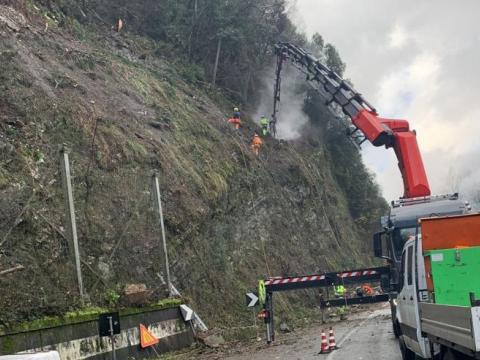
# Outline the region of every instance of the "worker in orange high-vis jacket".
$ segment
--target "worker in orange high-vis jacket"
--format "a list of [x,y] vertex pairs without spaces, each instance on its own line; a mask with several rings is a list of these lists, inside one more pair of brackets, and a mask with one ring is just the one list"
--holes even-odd
[[253,138],[252,140],[251,147],[254,152],[257,157],[259,154],[260,149],[263,144],[263,141],[257,133],[255,133]]
[[229,119],[228,122],[234,125],[235,129],[240,129],[241,123],[241,122],[240,118],[237,118],[233,117]]
[[368,284],[363,284],[362,287],[363,294],[366,296],[372,296],[374,295],[374,291],[372,287]]

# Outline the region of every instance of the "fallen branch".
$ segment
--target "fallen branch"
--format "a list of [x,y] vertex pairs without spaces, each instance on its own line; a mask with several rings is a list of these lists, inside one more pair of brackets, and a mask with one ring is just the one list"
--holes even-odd
[[0,276],[5,275],[18,271],[24,270],[26,268],[22,265],[18,265],[12,268],[0,271]]
[[82,259],[81,258],[81,263],[85,266],[98,278],[97,282],[99,281],[103,283],[105,285],[107,285],[105,281],[104,281],[102,276],[95,271],[87,262]]
[[42,220],[46,223],[56,232],[65,240],[68,242],[69,241],[67,237],[62,231],[59,227],[49,221],[43,214],[39,213],[37,215],[42,218]]

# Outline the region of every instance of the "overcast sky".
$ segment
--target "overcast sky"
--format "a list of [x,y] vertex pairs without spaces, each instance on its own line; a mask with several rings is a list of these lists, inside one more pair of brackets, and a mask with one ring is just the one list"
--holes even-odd
[[[299,28],[309,35],[318,32],[328,41],[336,46],[347,65],[346,77],[352,79],[355,86],[377,109],[381,116],[408,119],[417,136],[432,190],[434,194],[449,192],[455,189],[469,194],[480,188],[480,0],[453,1],[449,0],[363,0],[359,1],[335,0],[291,0],[297,4],[291,16]],[[391,200],[403,194],[403,187],[393,151],[364,145],[363,153],[365,162],[375,173],[387,200]]]

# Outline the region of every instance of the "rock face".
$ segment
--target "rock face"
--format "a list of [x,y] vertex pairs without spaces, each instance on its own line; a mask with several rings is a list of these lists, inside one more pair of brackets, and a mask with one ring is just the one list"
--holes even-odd
[[[58,147],[65,142],[69,148],[81,260],[85,289],[94,305],[106,305],[112,300],[108,294],[120,294],[126,284],[137,284],[132,292],[123,294],[133,303],[142,303],[150,289],[153,300],[165,295],[161,279],[165,270],[158,216],[152,188],[152,174],[158,170],[172,277],[175,285],[205,321],[213,325],[225,322],[251,325],[251,314],[245,310],[244,293],[265,276],[306,274],[319,271],[358,266],[369,262],[370,243],[359,223],[363,218],[353,217],[349,209],[348,178],[345,185],[339,184],[336,173],[340,171],[348,175],[353,167],[363,168],[358,155],[339,159],[329,146],[330,141],[326,134],[333,120],[329,114],[320,114],[315,125],[310,125],[301,139],[287,142],[267,137],[259,157],[254,156],[249,146],[256,124],[245,115],[241,130],[236,131],[226,122],[234,105],[215,91],[215,101],[208,96],[210,88],[180,75],[180,70],[158,55],[158,44],[122,32],[121,36],[102,32],[100,36],[84,36],[77,29],[50,27],[48,35],[38,35],[45,23],[37,19],[21,34],[0,20],[0,114],[23,126],[0,123],[0,270],[23,264],[26,270],[0,278],[0,323],[68,311],[80,305],[76,275],[65,217],[66,213]],[[305,296],[289,297],[277,307],[316,303],[315,295]],[[359,189],[372,183],[367,179],[352,179]],[[147,61],[138,60],[142,53],[152,54]],[[377,192],[370,198],[381,203]]]

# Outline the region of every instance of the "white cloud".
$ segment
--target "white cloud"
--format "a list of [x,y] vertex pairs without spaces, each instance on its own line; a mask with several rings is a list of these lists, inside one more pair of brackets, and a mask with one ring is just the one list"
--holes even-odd
[[408,35],[405,29],[401,26],[397,24],[392,30],[389,35],[389,41],[388,43],[389,47],[394,48],[400,49],[405,46],[408,40]]

